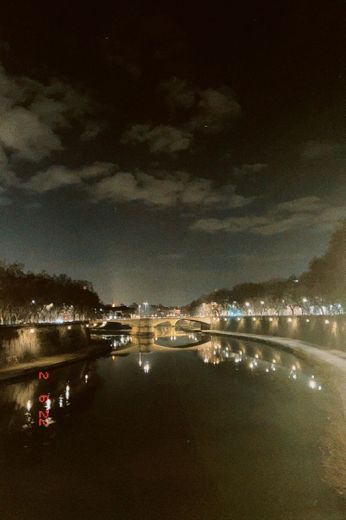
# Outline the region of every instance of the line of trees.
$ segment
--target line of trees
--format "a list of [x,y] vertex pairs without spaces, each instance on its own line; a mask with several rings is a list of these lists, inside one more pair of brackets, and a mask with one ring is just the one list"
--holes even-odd
[[273,311],[277,314],[306,314],[312,312],[322,314],[331,314],[343,312],[346,307],[346,218],[339,225],[332,236],[326,253],[322,256],[311,261],[308,270],[299,277],[293,276],[287,279],[274,279],[259,283],[245,283],[239,284],[230,289],[222,289],[201,297],[184,308],[184,312],[193,314],[200,312],[206,305],[212,313],[213,306],[216,314],[233,308],[234,312],[250,309],[252,314],[265,314]]
[[9,324],[44,321],[53,321],[61,319],[74,320],[82,320],[94,317],[99,310],[100,300],[91,283],[83,280],[74,280],[64,274],[56,275],[50,275],[44,271],[38,274],[23,270],[23,265],[0,262],[0,324]]

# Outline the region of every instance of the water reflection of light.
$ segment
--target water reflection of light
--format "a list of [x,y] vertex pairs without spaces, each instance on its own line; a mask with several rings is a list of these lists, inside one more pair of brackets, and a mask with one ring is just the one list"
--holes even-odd
[[64,400],[63,395],[60,395],[58,399],[58,403],[60,408],[62,408],[64,405],[63,398]]
[[28,400],[26,404],[26,408],[29,413],[32,407],[32,401],[30,400]]
[[52,402],[50,398],[48,396],[48,398],[45,403],[44,406],[46,409],[47,410],[49,411],[51,408]]
[[89,378],[88,374],[85,374],[84,378],[85,382],[86,383],[87,383]]
[[150,369],[150,365],[148,361],[147,360],[143,366],[143,369],[144,373],[147,373],[145,374],[149,373]]
[[294,364],[290,363],[284,363],[283,353],[274,351],[270,357],[268,350],[269,359],[265,359],[265,353],[266,349],[262,352],[262,348],[256,347],[254,350],[242,343],[240,348],[238,347],[237,351],[232,351],[232,347],[222,345],[217,341],[210,340],[210,346],[202,348],[198,351],[202,361],[206,364],[217,366],[221,363],[228,362],[233,362],[236,367],[241,363],[244,368],[253,371],[262,371],[267,374],[271,374],[272,379],[277,374],[283,374],[285,371],[289,380],[293,382],[298,380],[302,383],[307,384],[311,389],[322,390],[322,385],[317,382],[314,375],[304,375],[301,365],[299,360],[295,360]]

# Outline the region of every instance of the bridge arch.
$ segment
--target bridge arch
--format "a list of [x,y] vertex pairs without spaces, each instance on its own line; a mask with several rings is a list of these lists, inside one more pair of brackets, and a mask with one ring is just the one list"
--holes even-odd
[[202,317],[203,318],[195,317],[189,317],[187,318],[181,318],[176,321],[176,325],[180,324],[180,325],[184,323],[185,322],[193,325],[194,324],[199,324],[201,329],[202,330],[206,330],[210,329],[210,325],[211,325],[210,319]]

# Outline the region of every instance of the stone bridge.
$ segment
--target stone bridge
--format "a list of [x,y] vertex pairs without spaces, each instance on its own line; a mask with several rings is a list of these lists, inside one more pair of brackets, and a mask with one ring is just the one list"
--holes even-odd
[[120,318],[107,321],[107,324],[123,324],[132,328],[128,331],[135,335],[150,335],[155,336],[155,328],[159,326],[175,327],[180,323],[188,322],[191,325],[196,325],[196,329],[201,330],[209,330],[211,323],[211,319],[208,317],[189,317],[185,318],[177,317],[152,317],[148,318]]

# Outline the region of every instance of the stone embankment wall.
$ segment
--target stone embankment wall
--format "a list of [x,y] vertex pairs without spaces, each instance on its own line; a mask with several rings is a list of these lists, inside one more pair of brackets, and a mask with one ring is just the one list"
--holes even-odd
[[221,318],[212,324],[211,328],[225,331],[285,337],[299,340],[314,344],[326,349],[336,349],[346,351],[346,315],[338,315],[336,316],[283,316],[279,317],[259,316],[251,316],[235,318]]
[[89,345],[90,336],[89,330],[84,323],[73,323],[69,324],[41,324],[33,326],[0,326],[0,368],[14,366],[17,364],[29,362],[44,357],[57,355],[67,353],[75,352]]

